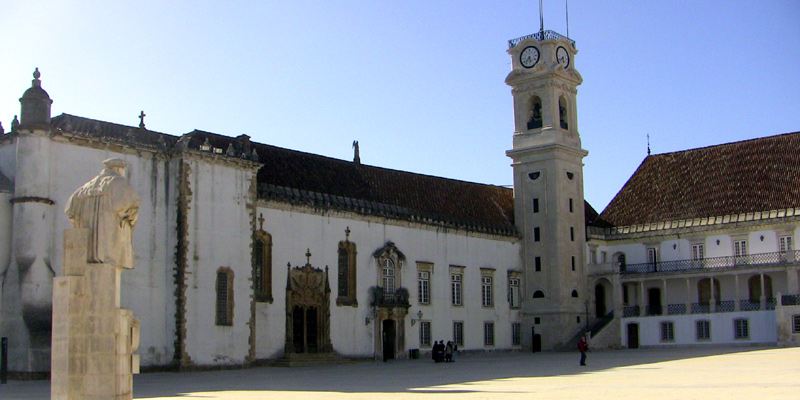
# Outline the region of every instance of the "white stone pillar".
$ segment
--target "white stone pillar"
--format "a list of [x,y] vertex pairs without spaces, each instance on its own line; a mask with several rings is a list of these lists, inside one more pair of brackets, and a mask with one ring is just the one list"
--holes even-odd
[[734,311],[740,311],[740,301],[741,303],[740,297],[739,278],[739,274],[734,274],[735,288],[734,300],[735,302],[734,307]]

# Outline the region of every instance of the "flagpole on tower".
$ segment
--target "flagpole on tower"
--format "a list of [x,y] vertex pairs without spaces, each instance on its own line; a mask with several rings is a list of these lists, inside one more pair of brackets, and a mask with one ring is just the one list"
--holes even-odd
[[543,0],[539,0],[539,4],[540,20],[540,32],[542,32],[544,31],[543,24]]
[[569,19],[568,4],[568,0],[565,0],[565,5],[566,23],[566,36],[569,37]]

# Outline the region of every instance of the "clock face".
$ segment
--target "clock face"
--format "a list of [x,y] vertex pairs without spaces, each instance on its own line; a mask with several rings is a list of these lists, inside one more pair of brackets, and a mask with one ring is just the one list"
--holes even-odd
[[526,68],[531,68],[536,65],[539,60],[540,54],[538,48],[531,46],[527,46],[520,54],[520,61],[522,66]]
[[570,57],[568,52],[564,47],[560,46],[559,46],[556,51],[556,60],[560,66],[561,65],[565,70],[569,67],[570,61]]

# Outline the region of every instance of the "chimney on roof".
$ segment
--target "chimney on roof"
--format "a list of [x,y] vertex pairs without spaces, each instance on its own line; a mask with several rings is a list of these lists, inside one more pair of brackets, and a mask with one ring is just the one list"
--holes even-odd
[[353,161],[355,164],[360,165],[361,163],[360,157],[359,142],[356,140],[354,140],[352,146],[354,150],[354,156]]

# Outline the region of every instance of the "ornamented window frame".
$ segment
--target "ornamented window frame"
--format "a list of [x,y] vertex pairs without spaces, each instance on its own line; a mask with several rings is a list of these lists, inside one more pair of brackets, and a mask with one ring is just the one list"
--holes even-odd
[[[432,292],[431,287],[434,268],[434,263],[418,261],[417,264],[417,300],[419,305],[432,305]],[[423,297],[423,289],[422,284],[423,278],[423,274],[427,274],[426,284],[427,284],[426,290]]]
[[495,296],[494,291],[494,277],[495,269],[490,267],[484,267],[480,268],[481,280],[481,304],[483,308],[494,308],[494,300]]
[[[337,274],[337,297],[336,302],[337,306],[349,306],[358,307],[357,296],[357,245],[349,240],[349,227],[346,231],[348,236],[345,241],[340,241],[338,245],[337,254],[338,265]],[[347,272],[347,287],[345,296],[341,292],[341,287],[338,285],[342,275],[342,269],[341,258],[342,254],[346,254]]]
[[[256,302],[264,302],[273,303],[272,286],[272,236],[262,228],[254,232],[253,239],[253,253],[252,258],[254,298]],[[258,259],[256,255],[257,248],[256,243],[261,242],[261,262],[260,267],[257,262]],[[260,287],[256,282],[259,278],[258,269],[261,269],[260,280]]]

